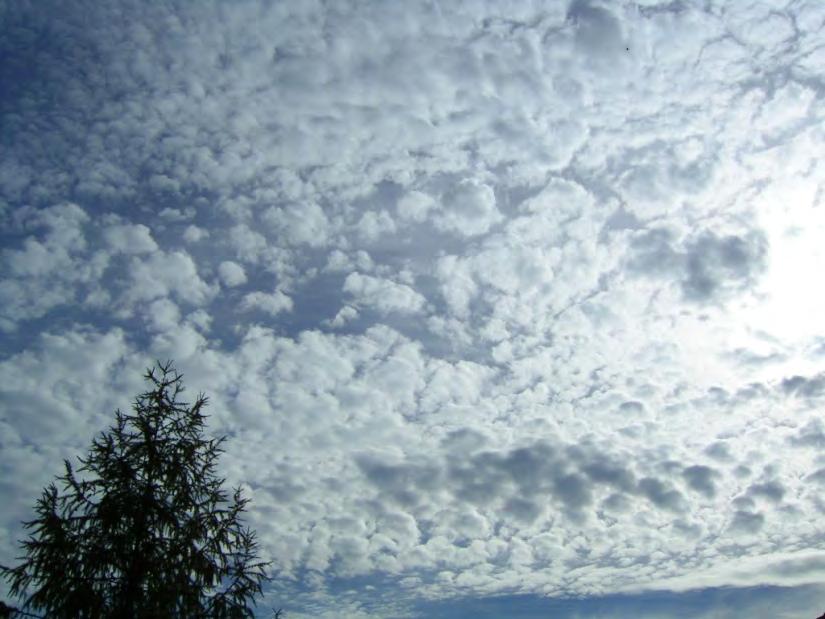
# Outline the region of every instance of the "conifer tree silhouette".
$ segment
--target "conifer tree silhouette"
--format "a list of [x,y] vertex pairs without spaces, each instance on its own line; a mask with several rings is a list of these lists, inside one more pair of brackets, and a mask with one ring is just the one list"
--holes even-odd
[[17,567],[0,566],[0,573],[10,584],[11,595],[24,601],[20,610],[5,606],[12,613],[28,614],[32,611],[56,618],[230,618],[253,617],[254,597],[261,595],[268,563],[259,560],[255,532],[244,526],[241,519],[248,502],[237,487],[230,498],[222,488],[225,480],[216,475],[216,465],[224,439],[204,438],[206,395],[200,394],[191,406],[179,399],[183,390],[182,377],[169,362],[150,368],[144,376],[152,388],[135,399],[132,415],[116,411],[116,424],[93,440],[91,449],[76,472],[66,459],[65,472],[46,488],[35,506],[36,518],[23,523],[30,535],[20,544],[25,553]]

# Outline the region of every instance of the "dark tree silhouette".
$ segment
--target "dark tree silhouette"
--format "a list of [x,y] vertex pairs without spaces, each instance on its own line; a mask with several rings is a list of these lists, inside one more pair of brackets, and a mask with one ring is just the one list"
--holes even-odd
[[169,362],[150,369],[144,374],[152,389],[136,397],[131,416],[116,410],[116,424],[93,440],[91,449],[76,473],[65,460],[65,473],[58,478],[61,488],[53,483],[46,487],[36,505],[36,518],[23,523],[30,536],[20,544],[25,553],[17,567],[0,566],[0,573],[10,584],[11,594],[24,602],[18,613],[32,611],[59,618],[153,618],[178,617],[229,618],[252,617],[255,597],[261,594],[268,564],[259,560],[255,532],[243,526],[241,518],[248,501],[237,488],[230,499],[222,487],[225,480],[216,476],[216,465],[224,439],[204,439],[206,395],[199,395],[192,406],[178,399],[184,389],[181,377]]

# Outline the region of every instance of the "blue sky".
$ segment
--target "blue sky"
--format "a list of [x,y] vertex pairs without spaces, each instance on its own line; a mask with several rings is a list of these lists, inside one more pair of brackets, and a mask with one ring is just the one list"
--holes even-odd
[[823,99],[825,5],[817,0],[491,2],[434,0],[417,2],[0,1],[0,560],[10,562],[38,491],[142,390],[141,372],[156,359],[174,359],[191,392],[210,395],[210,431],[228,437],[223,474],[252,498],[249,517],[277,577],[265,600],[300,617],[737,617],[815,617],[825,610],[825,527],[823,523],[825,356]]

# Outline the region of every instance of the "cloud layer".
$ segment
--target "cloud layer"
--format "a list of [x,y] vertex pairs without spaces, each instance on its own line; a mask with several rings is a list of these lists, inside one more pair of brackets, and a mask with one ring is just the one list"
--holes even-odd
[[227,435],[226,476],[245,485],[253,501],[250,518],[278,575],[270,598],[299,616],[412,617],[420,602],[495,595],[594,596],[630,591],[714,586],[799,585],[820,581],[825,554],[822,398],[823,233],[823,6],[813,1],[675,3],[671,2],[465,3],[124,2],[37,2],[6,11],[0,31],[0,107],[4,152],[0,162],[0,340],[0,434],[2,438],[0,555],[11,558],[36,491],[141,389],[139,375],[156,358],[175,358],[191,390],[210,394],[213,432]]

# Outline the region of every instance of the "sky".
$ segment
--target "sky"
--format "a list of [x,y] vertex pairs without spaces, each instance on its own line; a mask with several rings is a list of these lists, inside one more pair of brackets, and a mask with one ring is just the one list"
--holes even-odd
[[288,616],[355,619],[495,617],[640,619],[815,618],[825,610],[825,325],[825,145],[825,4],[819,0],[315,1],[0,0],[0,563],[11,564],[39,491],[145,388],[140,375],[157,360],[173,359],[191,395],[209,395],[209,433],[227,437],[221,474],[252,498],[247,515],[275,575],[260,608],[284,607]]

